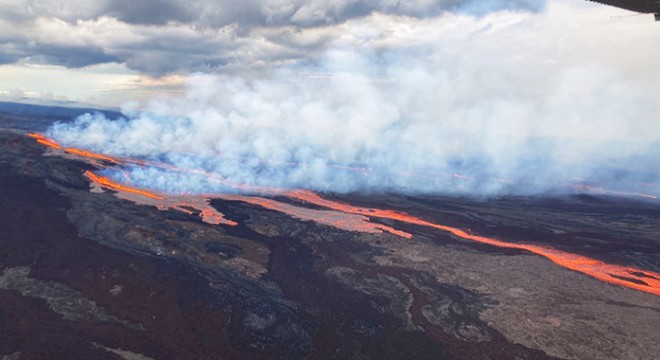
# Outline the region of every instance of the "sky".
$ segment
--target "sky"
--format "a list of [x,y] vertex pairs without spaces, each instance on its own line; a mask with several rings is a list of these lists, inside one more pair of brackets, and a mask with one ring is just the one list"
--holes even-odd
[[229,182],[260,187],[302,188],[339,192],[361,191],[434,192],[482,196],[555,192],[580,182],[614,191],[660,195],[660,114],[659,25],[651,17],[582,0],[273,0],[269,1],[75,0],[0,0],[0,99],[69,102],[122,109],[124,119],[108,119],[97,113],[51,127],[47,134],[63,144],[113,155],[142,157],[165,162],[172,168],[191,170],[181,173],[155,168],[128,169],[131,180],[141,187],[173,192],[235,191],[190,173],[210,173]]
[[[300,74],[317,72],[313,65],[320,63],[333,49],[350,47],[356,52],[424,52],[429,45],[455,41],[457,36],[468,42],[483,35],[496,41],[504,41],[529,51],[548,51],[546,61],[558,61],[585,46],[599,56],[606,57],[632,76],[647,76],[632,67],[650,66],[657,57],[657,27],[649,16],[633,16],[627,11],[579,0],[492,0],[488,1],[474,0],[322,0],[221,1],[205,0],[102,0],[92,2],[81,0],[0,0],[0,99],[39,98],[49,100],[67,100],[114,108],[128,101],[146,102],[153,97],[179,95],[185,92],[187,76],[198,73],[239,75],[249,79],[260,78],[275,68],[300,66]],[[532,45],[517,30],[538,35],[538,44]],[[632,54],[625,43],[630,41],[651,46],[636,48]],[[609,43],[623,47],[599,48],[592,43]],[[516,39],[501,39],[490,31],[509,37],[513,31]],[[463,25],[463,34],[451,28]],[[638,56],[637,62],[625,57]]]

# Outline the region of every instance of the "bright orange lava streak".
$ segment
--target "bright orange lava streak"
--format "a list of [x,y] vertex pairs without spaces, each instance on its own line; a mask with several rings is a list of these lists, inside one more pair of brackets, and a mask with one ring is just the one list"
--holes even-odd
[[[563,267],[586,274],[602,281],[627,287],[660,296],[660,273],[605,263],[591,258],[558,250],[548,247],[529,244],[508,243],[494,238],[474,235],[457,228],[433,223],[407,214],[390,210],[358,207],[343,203],[325,199],[310,191],[298,190],[282,193],[286,196],[345,213],[365,216],[365,219],[334,218],[326,213],[298,207],[269,199],[237,195],[218,195],[213,197],[247,202],[304,219],[312,220],[352,231],[375,232],[384,230],[406,238],[412,238],[411,234],[384,225],[368,223],[368,216],[389,219],[416,225],[433,228],[450,233],[457,237],[502,248],[523,250],[540,255]],[[73,148],[63,148],[53,140],[39,134],[29,133],[28,136],[34,138],[39,143],[57,150],[63,150],[67,153],[97,160],[104,160],[117,164],[128,163],[141,164],[142,160],[112,158],[107,156]],[[86,170],[85,174],[91,181],[117,191],[141,195],[156,200],[166,200],[163,197],[147,191],[117,183]],[[213,222],[225,221],[230,225],[236,225],[235,222],[225,220],[211,209],[201,211],[201,216]],[[172,167],[178,171],[184,170]],[[162,167],[168,168],[169,164]]]
[[369,233],[380,233],[384,231],[406,238],[412,238],[411,234],[395,229],[389,226],[370,222],[368,217],[364,216],[337,211],[310,209],[289,204],[266,198],[250,196],[236,195],[213,195],[214,198],[233,201],[239,201],[259,206],[271,210],[277,211],[302,220],[311,220],[315,222],[331,226],[348,231],[355,231]]
[[51,139],[48,138],[40,134],[34,133],[28,133],[27,136],[33,138],[40,144],[50,147],[54,149],[61,149],[61,146]]
[[120,163],[117,159],[112,157],[100,154],[74,148],[64,148],[55,141],[40,134],[33,133],[29,133],[26,135],[37,140],[37,142],[41,144],[57,150],[62,150],[70,154],[92,159],[97,160],[107,161],[116,164]]
[[124,192],[141,195],[154,199],[163,201],[164,197],[156,195],[150,192],[143,190],[123,185],[112,181],[106,177],[99,176],[88,170],[83,173],[87,177],[92,181],[114,190]]
[[108,161],[119,165],[119,161],[118,161],[114,158],[107,156],[83,150],[81,150],[74,148],[66,148],[64,149],[67,153],[93,159],[98,160]]
[[[345,212],[395,220],[411,224],[433,228],[450,233],[455,236],[464,239],[503,248],[525,250],[545,257],[553,262],[566,268],[586,274],[602,281],[627,287],[660,296],[660,273],[630,267],[608,264],[601,261],[551,248],[538,245],[511,243],[488,237],[474,235],[460,229],[444,225],[437,224],[403,213],[387,210],[357,207],[347,204],[325,199],[310,191],[300,190],[286,193],[287,196],[328,208]],[[621,278],[633,279],[634,281],[625,280]],[[633,281],[644,282],[639,283]]]

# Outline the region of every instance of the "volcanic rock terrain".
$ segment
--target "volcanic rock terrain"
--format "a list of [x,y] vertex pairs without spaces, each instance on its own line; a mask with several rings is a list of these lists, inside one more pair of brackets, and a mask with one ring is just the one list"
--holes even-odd
[[[536,246],[557,256],[554,260],[516,246],[504,247],[477,241],[418,222],[371,216],[363,209],[351,214],[302,200],[302,196],[273,195],[259,200],[220,195],[203,204],[216,210],[232,222],[210,224],[192,209],[160,209],[147,202],[134,202],[114,190],[93,183],[84,172],[98,169],[93,163],[56,153],[26,135],[32,124],[41,124],[34,114],[6,114],[0,142],[0,359],[270,359],[651,359],[660,358],[660,296],[654,286],[660,279],[660,202],[600,196],[516,197],[482,200],[442,196],[364,195],[321,194],[324,200],[363,208],[390,209],[429,222],[513,244]],[[601,279],[580,270],[582,265],[602,267],[599,263],[628,271],[628,275],[610,274]],[[560,264],[568,253],[577,256]]]

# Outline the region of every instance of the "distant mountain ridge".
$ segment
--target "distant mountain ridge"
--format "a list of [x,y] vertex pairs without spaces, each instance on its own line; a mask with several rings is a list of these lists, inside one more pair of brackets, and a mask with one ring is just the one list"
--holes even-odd
[[57,121],[67,122],[73,120],[79,116],[88,113],[101,113],[110,118],[116,118],[124,116],[119,111],[111,110],[105,110],[90,108],[83,108],[60,106],[39,105],[13,102],[0,102],[0,128],[8,128],[20,130],[37,131],[44,131],[52,124]]

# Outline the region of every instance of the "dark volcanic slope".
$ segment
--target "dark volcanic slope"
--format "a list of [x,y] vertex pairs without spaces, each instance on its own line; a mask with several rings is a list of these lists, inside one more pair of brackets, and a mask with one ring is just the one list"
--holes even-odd
[[[3,131],[0,136],[0,355],[29,359],[62,358],[186,359],[295,358],[326,359],[538,359],[554,357],[580,359],[653,359],[660,355],[660,297],[609,284],[560,267],[543,258],[520,251],[507,251],[458,240],[442,232],[381,220],[415,234],[411,241],[394,235],[349,232],[235,201],[213,201],[213,205],[240,225],[233,227],[208,225],[195,216],[176,211],[162,211],[116,198],[111,192],[91,193],[83,171],[88,165],[55,156],[43,156],[44,148],[19,132]],[[455,198],[365,197],[354,195],[341,200],[357,204],[395,208],[435,221],[512,241],[533,242],[658,271],[658,211],[655,205],[626,202],[618,206],[606,199],[504,199],[481,202]]]
[[[119,349],[156,359],[285,357],[398,359],[408,357],[433,359],[482,357],[490,353],[492,358],[542,358],[542,352],[512,344],[478,318],[479,313],[493,300],[455,286],[440,284],[423,272],[386,269],[376,272],[350,257],[370,247],[350,233],[291,219],[284,215],[226,203],[223,210],[251,225],[231,228],[226,232],[185,214],[162,212],[114,198],[111,194],[89,194],[80,164],[56,157],[41,157],[42,149],[20,134],[2,133],[3,154],[0,181],[3,256],[0,280],[3,338],[0,343],[0,354],[20,353],[26,358],[46,358],[54,352],[67,358],[116,357]],[[411,308],[424,297],[438,310],[430,309],[438,327],[415,319]],[[309,236],[327,238],[327,243],[309,244]],[[336,253],[336,241],[343,241],[342,251]],[[324,264],[323,257],[332,258],[332,265]]]
[[[136,256],[80,238],[77,229],[67,221],[66,212],[71,202],[45,185],[45,179],[17,174],[20,170],[9,165],[5,159],[1,162],[0,189],[0,246],[1,250],[0,303],[0,354],[22,353],[21,359],[64,358],[68,359],[119,358],[107,349],[126,349],[156,359],[209,358],[243,358],[247,353],[230,345],[226,325],[230,319],[219,298],[213,295],[205,280],[197,275],[191,267],[148,256]],[[18,142],[15,136],[8,137],[2,136],[2,146]],[[36,149],[24,148],[28,158],[37,154]]]
[[[356,195],[349,197],[352,203],[400,210],[438,223],[470,230],[479,235],[493,237],[511,242],[545,245],[558,249],[621,265],[638,267],[656,272],[660,271],[660,200],[638,201],[624,198],[575,195],[554,198],[510,197],[485,200],[439,196],[422,198],[418,197],[382,196],[372,198]],[[476,244],[477,248],[487,251],[488,247]],[[416,228],[409,231],[420,232],[424,228]],[[348,197],[338,197],[343,201],[349,201]]]

